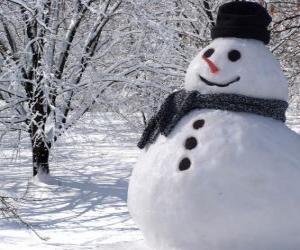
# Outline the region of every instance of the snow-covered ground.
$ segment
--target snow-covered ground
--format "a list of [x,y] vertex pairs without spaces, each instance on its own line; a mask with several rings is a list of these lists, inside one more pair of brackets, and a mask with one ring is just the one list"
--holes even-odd
[[[146,250],[141,233],[131,219],[126,206],[128,182],[131,170],[137,157],[138,151],[135,145],[138,139],[138,129],[130,127],[118,117],[109,115],[109,119],[98,114],[88,115],[86,120],[80,122],[62,138],[56,146],[51,162],[51,177],[43,180],[31,179],[31,163],[28,138],[22,136],[21,147],[14,149],[14,141],[9,134],[4,138],[6,150],[0,151],[0,190],[21,198],[16,205],[20,214],[25,221],[30,222],[41,236],[48,239],[44,241],[35,236],[34,233],[15,221],[0,220],[0,250],[19,249],[66,249],[70,250],[83,249],[118,250]],[[300,133],[300,118],[290,115],[287,124]]]
[[17,205],[20,214],[25,221],[30,222],[41,236],[47,238],[47,242],[41,240],[23,226],[13,221],[0,220],[0,249],[106,249],[143,249],[142,236],[130,217],[126,205],[128,180],[138,152],[135,146],[138,136],[137,130],[129,127],[127,123],[116,117],[105,117],[93,114],[88,116],[88,121],[82,121],[63,138],[57,145],[51,161],[51,178],[42,180],[30,179],[32,171],[28,139],[23,137],[20,150],[16,149],[12,150],[13,145],[10,134],[5,137],[7,150],[2,150],[0,154],[0,175],[1,191],[8,192],[15,196],[24,198]]

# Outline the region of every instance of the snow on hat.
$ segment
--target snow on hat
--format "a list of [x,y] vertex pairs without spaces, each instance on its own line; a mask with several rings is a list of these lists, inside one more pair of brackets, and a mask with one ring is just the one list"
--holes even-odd
[[265,8],[259,4],[254,2],[236,2],[238,1],[224,4],[219,8],[216,25],[212,28],[211,33],[212,39],[223,37],[234,37],[241,38],[256,39],[262,41],[266,44],[268,44],[270,40],[270,32],[267,28],[270,23],[271,23],[272,19]]

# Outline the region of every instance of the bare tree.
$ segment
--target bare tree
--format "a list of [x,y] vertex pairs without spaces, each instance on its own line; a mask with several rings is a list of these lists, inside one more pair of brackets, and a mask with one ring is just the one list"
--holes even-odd
[[[210,36],[210,29],[214,24],[218,6],[225,1],[219,0],[212,1],[194,0],[185,1],[181,0],[155,0],[151,1],[143,0],[139,0],[135,7],[140,11],[137,14],[139,24],[143,26],[144,40],[149,42],[144,42],[141,48],[144,52],[143,63],[140,64],[138,78],[140,80],[151,81],[152,85],[142,86],[140,92],[139,103],[142,107],[143,112],[150,115],[154,112],[167,94],[183,85],[184,76],[189,63],[199,49],[207,45],[211,39]],[[162,87],[158,88],[154,88],[153,83]]]
[[[122,45],[134,32],[126,20],[129,13],[124,11],[124,7],[130,11],[130,2],[122,0],[31,0],[27,1],[19,0],[3,0],[0,4],[0,51],[2,58],[0,86],[0,95],[4,101],[0,106],[0,122],[10,131],[24,131],[29,134],[31,140],[33,163],[33,175],[40,173],[49,173],[49,156],[51,148],[61,135],[89,110],[104,89],[125,75],[129,66],[122,62],[130,60],[122,50]],[[102,69],[101,79],[93,80],[92,74]]]

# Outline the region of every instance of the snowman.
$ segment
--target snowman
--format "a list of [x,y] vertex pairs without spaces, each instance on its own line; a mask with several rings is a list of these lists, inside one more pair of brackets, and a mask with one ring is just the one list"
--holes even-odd
[[253,2],[231,2],[221,6],[218,13],[216,26],[211,31],[213,41],[194,58],[187,71],[184,89],[172,93],[165,101],[158,112],[149,122],[138,145],[142,150],[141,154],[131,176],[128,194],[128,207],[133,218],[143,233],[147,244],[156,250],[300,250],[300,137],[284,125],[288,93],[288,85],[278,63],[266,46],[271,38],[267,28],[271,21],[271,17],[261,5]]

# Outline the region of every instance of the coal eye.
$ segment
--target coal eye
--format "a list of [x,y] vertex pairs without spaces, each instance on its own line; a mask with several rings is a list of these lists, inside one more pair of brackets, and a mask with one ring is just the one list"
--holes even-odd
[[237,50],[232,50],[228,53],[228,57],[230,61],[235,62],[241,58],[241,53]]
[[215,50],[212,48],[209,49],[202,55],[206,58],[210,58],[208,57],[212,56],[212,54],[213,54]]

